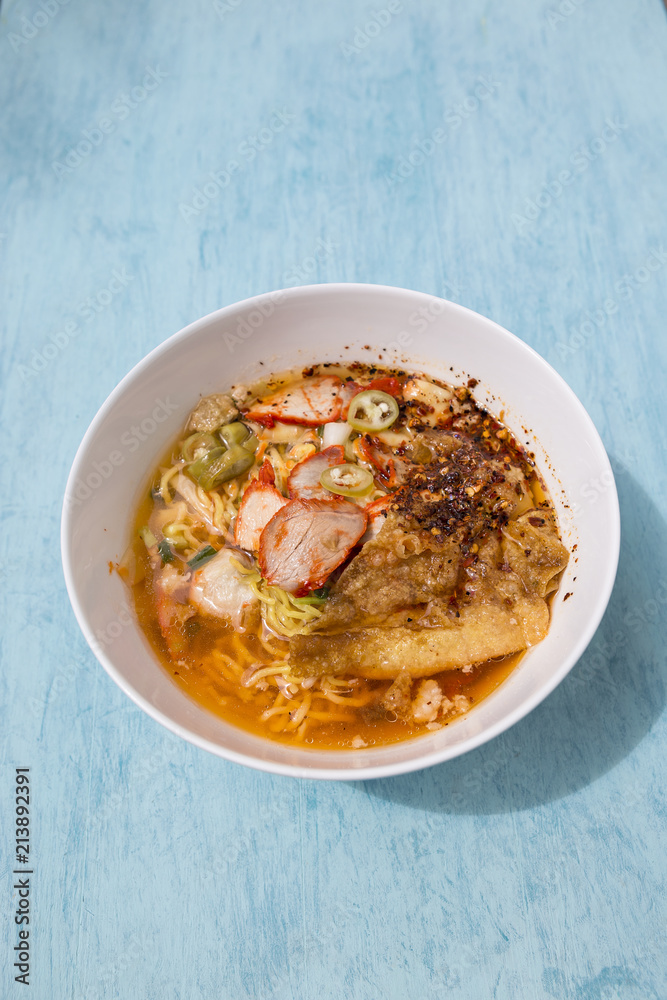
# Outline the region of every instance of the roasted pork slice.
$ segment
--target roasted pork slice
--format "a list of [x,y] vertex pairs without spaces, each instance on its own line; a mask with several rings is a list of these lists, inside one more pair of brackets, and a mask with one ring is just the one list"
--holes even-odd
[[234,559],[242,561],[245,557],[240,553],[228,548],[223,548],[208,562],[193,574],[188,600],[201,611],[216,617],[228,618],[237,630],[244,631],[244,627],[252,613],[257,610],[258,600],[243,575],[233,563]]
[[245,415],[250,419],[269,428],[273,426],[275,421],[291,424],[301,424],[309,426],[317,426],[340,419],[342,403],[340,395],[344,383],[337,376],[322,376],[305,380],[279,391],[263,400],[252,405]]
[[339,445],[333,445],[305,459],[294,466],[287,480],[287,488],[291,498],[310,499],[331,499],[333,494],[320,485],[320,478],[323,472],[328,468],[345,463],[345,455],[344,448]]
[[340,420],[346,421],[350,404],[353,398],[367,387],[365,387],[352,380],[349,380],[343,383],[340,392],[340,399],[341,405]]
[[259,549],[260,535],[273,516],[288,502],[274,486],[261,480],[261,473],[259,478],[254,480],[249,484],[244,492],[235,524],[234,537],[236,545],[245,550],[255,552]]
[[307,500],[293,499],[277,512],[261,534],[259,552],[259,563],[262,576],[270,583],[298,596],[302,596],[322,586],[331,574],[346,558],[364,533],[367,519],[363,509],[346,501]]
[[545,601],[535,595],[518,599],[511,608],[503,603],[477,604],[461,607],[458,617],[451,616],[446,625],[430,628],[414,628],[407,626],[392,628],[365,628],[334,635],[311,634],[293,637],[290,641],[290,671],[297,676],[315,676],[351,673],[373,679],[395,678],[404,670],[412,677],[425,677],[442,671],[457,669],[463,664],[482,663],[493,657],[507,655],[520,651],[544,638],[548,630],[549,612]]
[[275,471],[271,462],[269,459],[265,458],[259,471],[257,477],[260,482],[271,485],[275,485]]
[[387,494],[365,505],[364,508],[368,518],[368,527],[366,532],[362,539],[362,543],[375,539],[384,525],[389,512],[390,506],[393,498],[393,494]]

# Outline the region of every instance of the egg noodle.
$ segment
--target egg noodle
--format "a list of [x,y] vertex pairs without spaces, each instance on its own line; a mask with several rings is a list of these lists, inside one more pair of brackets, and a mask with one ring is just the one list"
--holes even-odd
[[270,733],[293,734],[294,740],[303,741],[312,724],[343,723],[354,723],[358,716],[351,710],[366,706],[376,697],[377,684],[361,679],[324,676],[305,680],[290,675],[286,651],[282,653],[264,641],[267,654],[276,658],[258,663],[239,635],[233,635],[233,655],[224,651],[218,644],[211,652],[210,660],[204,663],[210,693],[223,702],[234,696],[245,702],[260,700],[262,710],[259,717]]

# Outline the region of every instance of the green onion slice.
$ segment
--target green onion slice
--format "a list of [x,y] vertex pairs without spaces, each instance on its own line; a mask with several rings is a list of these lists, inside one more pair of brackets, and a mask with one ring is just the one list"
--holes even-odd
[[217,550],[210,545],[207,545],[200,550],[188,561],[187,565],[194,570],[198,569],[217,554]]
[[313,605],[325,603],[329,593],[328,588],[322,588],[319,590],[315,590],[302,597],[296,598],[292,598],[293,602],[300,605]]
[[326,489],[335,494],[347,497],[364,497],[372,491],[374,484],[372,473],[355,464],[347,463],[327,468],[320,477],[320,484]]
[[347,422],[355,429],[361,432],[375,432],[388,429],[396,420],[399,415],[399,407],[394,397],[380,390],[371,389],[361,392],[353,398],[348,411]]
[[174,559],[174,552],[169,542],[165,538],[158,543],[158,551],[164,564],[171,563]]

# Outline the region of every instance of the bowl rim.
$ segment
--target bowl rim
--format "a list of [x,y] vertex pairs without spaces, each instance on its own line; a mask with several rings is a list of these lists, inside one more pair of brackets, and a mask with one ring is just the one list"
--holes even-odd
[[[224,306],[195,320],[154,347],[131,368],[104,400],[89,425],[76,451],[66,483],[62,509],[60,538],[63,572],[68,595],[78,624],[92,652],[108,674],[126,695],[151,718],[187,742],[226,760],[267,773],[316,780],[370,780],[402,775],[435,766],[463,755],[493,740],[529,714],[555,690],[582,656],[592,639],[606,610],[615,582],[620,552],[621,527],[619,502],[613,470],[600,435],[585,407],[563,377],[531,346],[490,318],[467,307],[427,292],[382,284],[353,282],[333,282],[294,286],[263,293]],[[363,292],[370,290],[392,296],[417,295],[442,303],[462,316],[482,320],[491,326],[497,335],[519,345],[548,370],[566,396],[579,421],[585,423],[605,463],[610,485],[606,493],[609,521],[605,564],[600,572],[601,580],[586,628],[581,631],[573,648],[550,677],[530,696],[498,721],[459,743],[400,762],[344,769],[335,765],[335,757],[348,756],[349,750],[318,751],[332,756],[332,766],[314,767],[266,760],[230,749],[194,733],[168,716],[135,690],[96,641],[80,602],[73,570],[72,525],[75,509],[67,503],[84,461],[90,443],[127,387],[157,360],[178,344],[209,325],[279,294],[284,298],[335,293]]]

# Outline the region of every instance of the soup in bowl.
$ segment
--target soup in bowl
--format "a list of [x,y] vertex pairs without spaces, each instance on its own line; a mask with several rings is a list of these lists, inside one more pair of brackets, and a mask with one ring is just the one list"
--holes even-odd
[[417,292],[363,285],[325,285],[274,293],[215,312],[165,342],[131,372],[104,404],[82,443],[68,483],[63,520],[63,558],[70,597],[87,640],[108,672],[143,709],[181,736],[229,759],[277,772],[320,777],[379,777],[433,764],[465,752],[504,730],[542,700],[570,669],[593,634],[610,594],[618,552],[618,507],[612,487],[593,512],[579,502],[591,477],[611,474],[602,444],[583,408],[557,374],[518,338],[464,308]]

